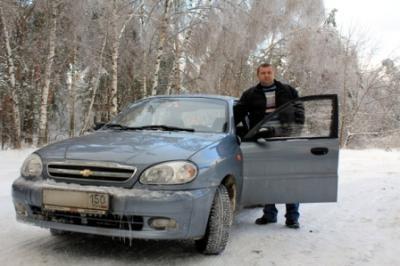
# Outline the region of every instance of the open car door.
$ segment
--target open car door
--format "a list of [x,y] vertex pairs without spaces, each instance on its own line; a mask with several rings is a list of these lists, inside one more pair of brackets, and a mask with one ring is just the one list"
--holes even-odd
[[299,98],[284,105],[268,116],[248,132],[241,144],[241,148],[243,155],[243,165],[244,177],[241,204],[247,205],[275,203],[337,202],[338,182],[338,155],[339,151],[338,130],[338,102],[337,95],[317,95]]

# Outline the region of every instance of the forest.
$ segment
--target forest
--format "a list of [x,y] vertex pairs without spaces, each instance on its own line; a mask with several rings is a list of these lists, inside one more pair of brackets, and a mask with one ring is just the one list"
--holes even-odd
[[83,134],[97,122],[108,121],[129,104],[144,97],[162,94],[218,94],[239,97],[244,90],[256,84],[256,67],[262,63],[272,63],[277,69],[277,78],[296,87],[301,96],[331,93],[339,94],[340,103],[340,144],[342,148],[361,148],[372,147],[389,148],[400,147],[400,70],[397,58],[381,58],[378,63],[371,60],[375,50],[369,48],[365,39],[359,38],[353,32],[343,33],[338,28],[335,17],[338,10],[326,10],[323,0],[297,1],[293,0],[53,0],[0,0],[0,140],[2,149],[18,149],[23,147],[38,146]]

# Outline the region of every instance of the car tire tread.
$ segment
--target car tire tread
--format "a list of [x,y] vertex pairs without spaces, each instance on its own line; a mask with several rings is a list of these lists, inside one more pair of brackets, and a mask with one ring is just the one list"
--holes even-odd
[[224,185],[220,185],[216,191],[211,209],[206,231],[206,233],[202,239],[196,241],[196,246],[198,250],[205,254],[212,255],[220,254],[225,248],[229,238],[230,229],[232,222],[233,214],[231,206],[231,202],[226,188]]

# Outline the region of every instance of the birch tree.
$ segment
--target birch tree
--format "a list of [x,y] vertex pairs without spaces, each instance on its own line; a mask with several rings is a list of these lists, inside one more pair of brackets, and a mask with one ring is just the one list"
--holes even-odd
[[41,96],[40,118],[39,125],[39,130],[38,145],[42,145],[47,143],[47,138],[48,134],[47,130],[48,116],[48,106],[49,92],[51,80],[52,68],[54,60],[56,45],[56,40],[57,18],[57,1],[48,1],[50,8],[50,23],[49,27],[48,50],[48,54],[46,62],[45,75],[44,73],[45,78]]
[[112,78],[111,82],[110,103],[110,111],[109,109],[110,116],[115,116],[118,111],[118,101],[117,97],[118,91],[118,66],[119,54],[120,43],[124,33],[127,25],[132,19],[134,15],[134,8],[132,5],[130,8],[130,14],[126,18],[122,16],[123,20],[121,24],[121,14],[118,12],[121,7],[119,7],[116,0],[113,0],[112,7],[111,29],[112,35],[111,40],[112,62]]
[[4,42],[6,47],[6,51],[8,67],[8,76],[10,87],[11,100],[12,112],[12,130],[15,134],[13,138],[13,148],[21,148],[20,140],[21,142],[21,130],[20,123],[21,125],[20,117],[19,104],[19,100],[17,92],[14,61],[13,54],[10,43],[10,39],[9,34],[4,16],[3,8],[0,5],[0,20],[3,27]]
[[161,19],[161,23],[159,33],[159,39],[156,58],[155,68],[153,78],[153,82],[151,95],[156,95],[157,93],[158,88],[159,84],[159,77],[161,61],[165,47],[166,37],[167,39],[167,33],[169,25],[169,14],[170,6],[173,1],[174,0],[163,0],[163,14]]
[[107,34],[104,38],[104,39],[99,57],[97,66],[97,70],[93,80],[91,83],[92,89],[92,94],[90,100],[90,102],[87,113],[84,118],[84,123],[81,129],[80,134],[81,136],[90,126],[90,120],[92,116],[93,105],[94,105],[96,95],[99,84],[102,68],[104,51],[106,46],[107,38]]

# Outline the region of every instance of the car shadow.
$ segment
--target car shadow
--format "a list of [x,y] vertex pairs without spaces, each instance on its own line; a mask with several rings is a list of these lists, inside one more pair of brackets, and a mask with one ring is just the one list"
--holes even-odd
[[52,236],[46,236],[47,240],[39,241],[43,244],[36,245],[35,249],[42,254],[59,260],[64,261],[69,258],[73,258],[79,261],[79,258],[83,258],[86,260],[91,258],[96,261],[112,261],[120,263],[146,263],[166,261],[175,262],[180,261],[184,263],[186,259],[190,258],[190,262],[196,261],[196,257],[200,261],[207,257],[196,250],[194,240],[151,240],[114,238],[102,236],[89,235],[85,234],[72,233],[71,234]]

